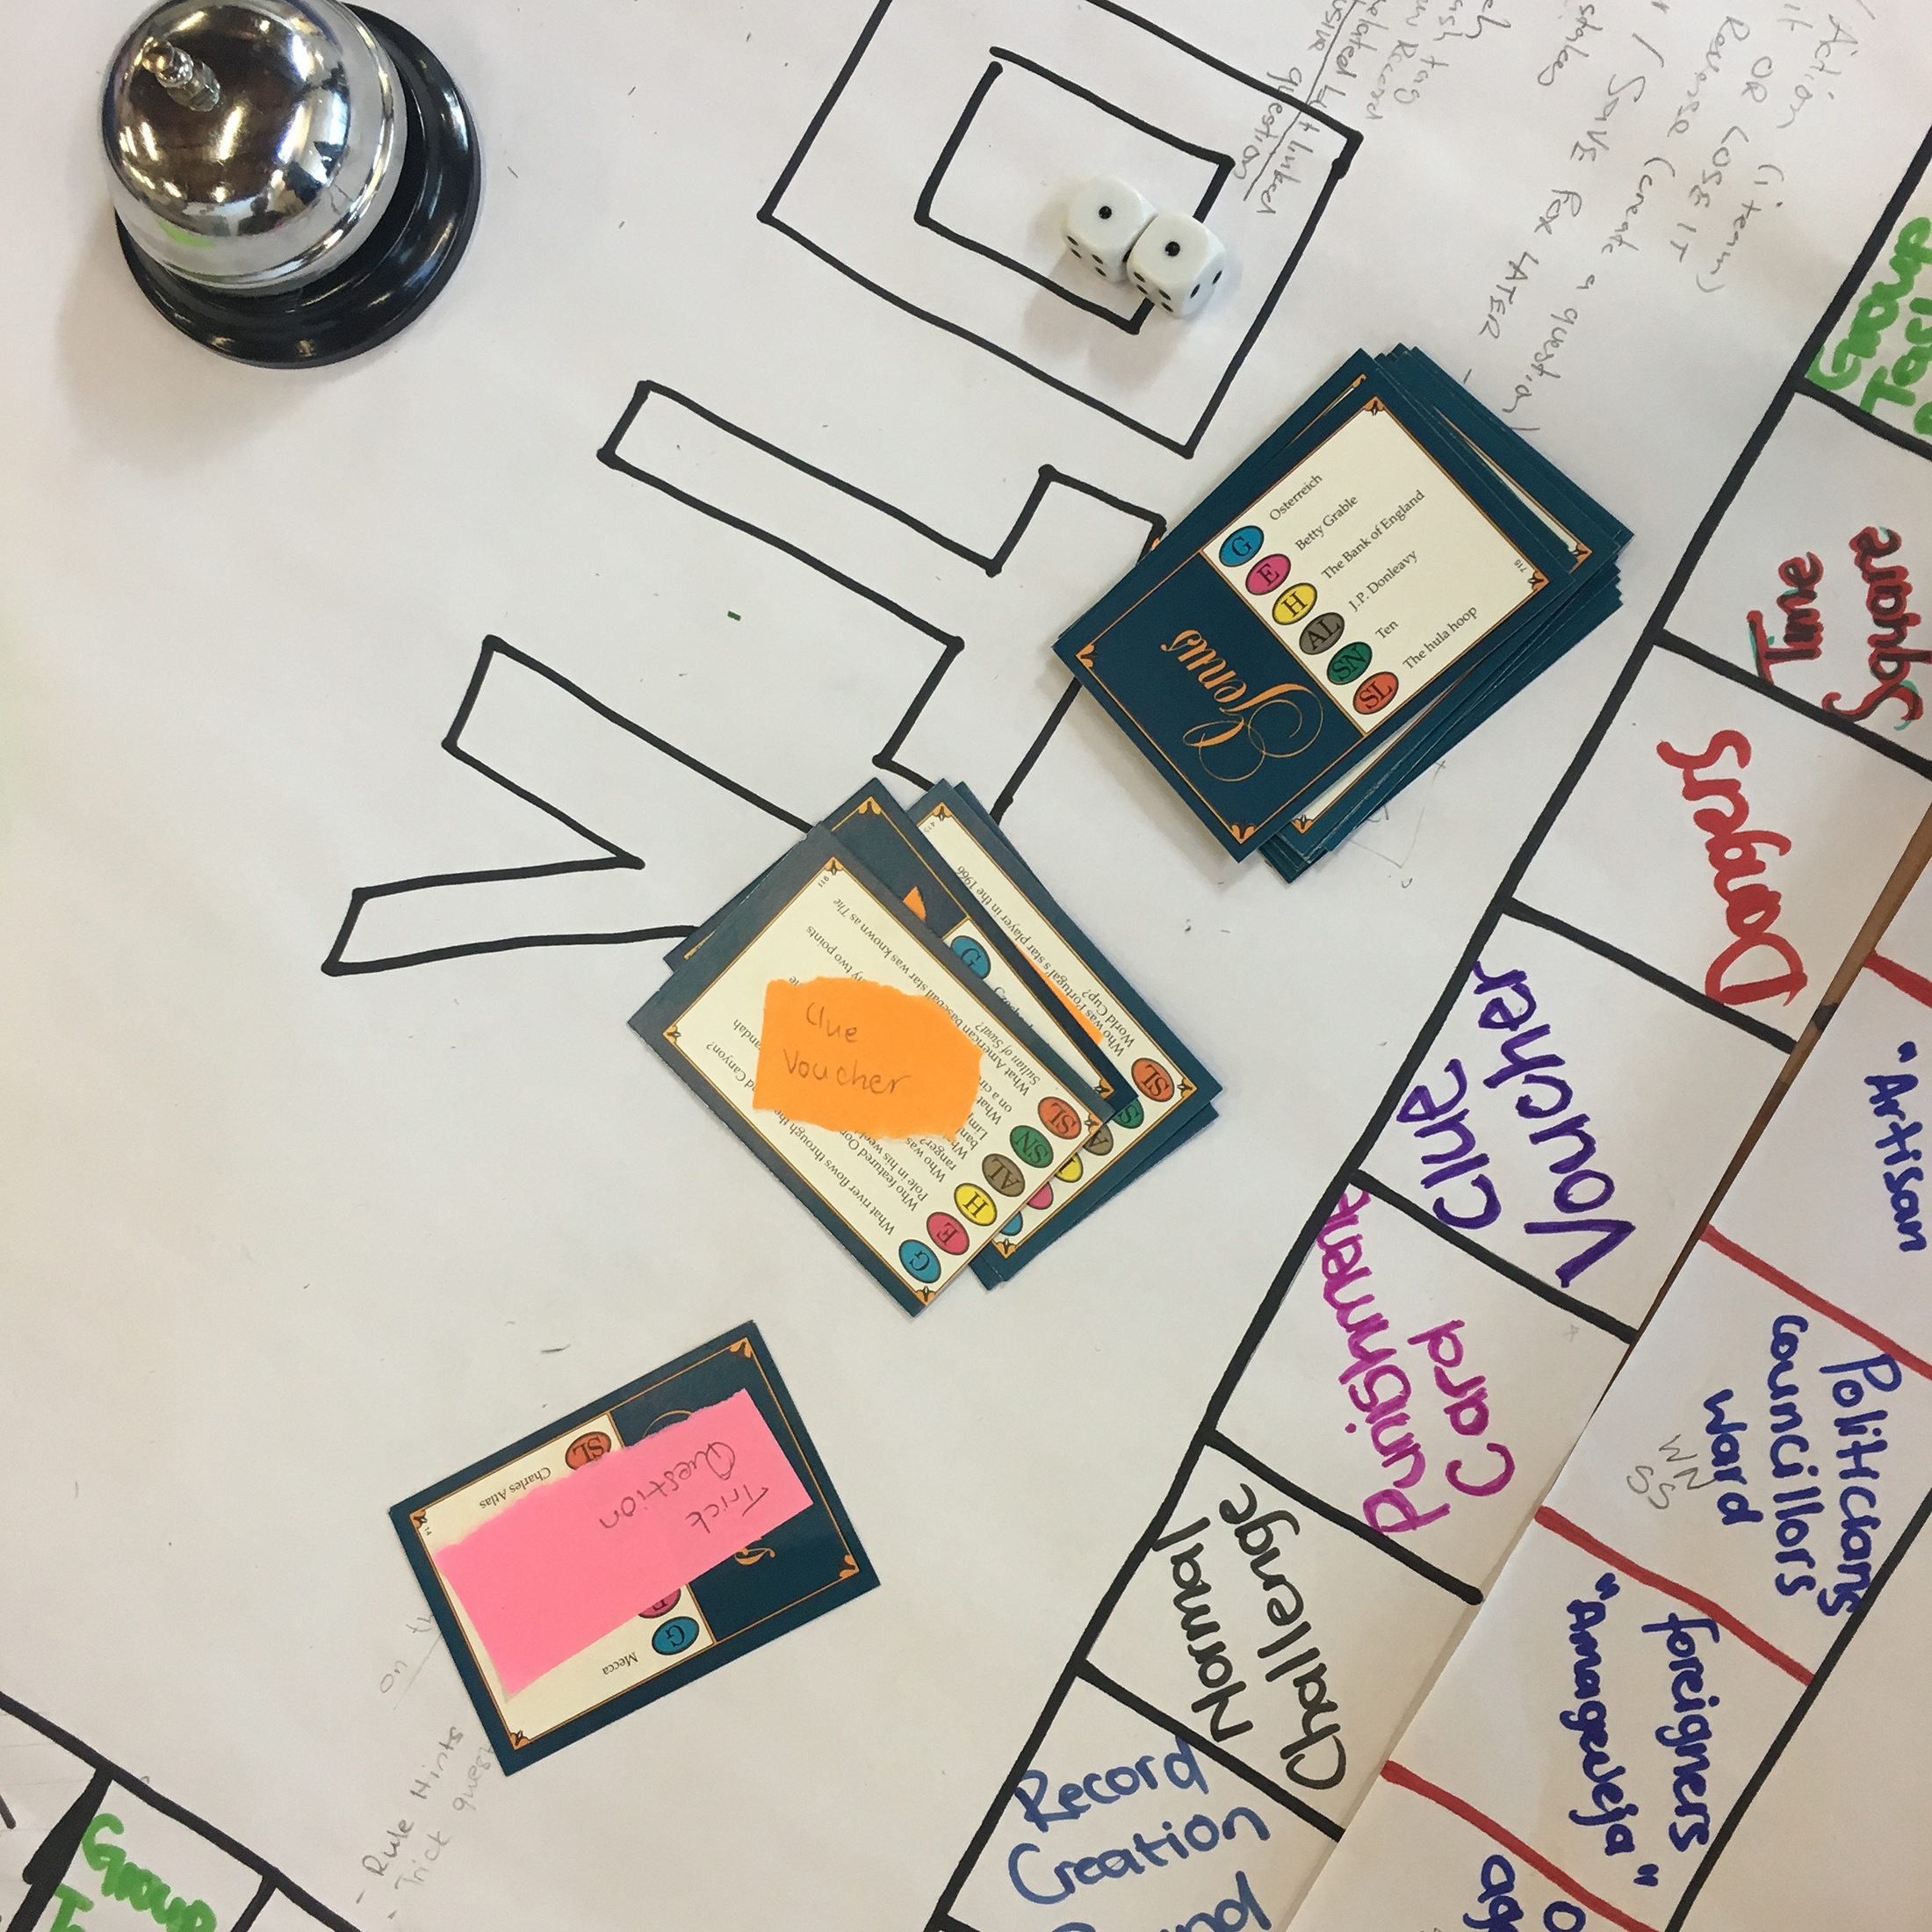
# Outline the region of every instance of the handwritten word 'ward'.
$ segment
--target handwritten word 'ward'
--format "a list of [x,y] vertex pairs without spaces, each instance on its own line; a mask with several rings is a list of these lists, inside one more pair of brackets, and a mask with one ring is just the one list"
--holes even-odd
[[[1704,776],[1728,753],[1741,772],[1748,766],[1753,753],[1749,739],[1738,731],[1719,730],[1701,751],[1682,751],[1664,741],[1656,746],[1658,758],[1681,773],[1682,793],[1688,802],[1711,801],[1692,814],[1693,825],[1707,834],[1705,851],[1732,939],[1712,960],[1703,980],[1705,995],[1727,1006],[1745,1006],[1782,995],[1787,1005],[1809,982],[1802,960],[1791,941],[1773,930],[1784,909],[1781,893],[1759,881],[1767,869],[1760,847],[1781,856],[1791,852],[1792,840],[1779,833],[1748,828],[1750,809],[1737,778]],[[1784,970],[1757,979],[1736,979],[1732,977],[1752,955],[1769,952]]]
[[462,1605],[508,1695],[517,1691],[686,1585],[811,1506],[811,1497],[750,1394],[741,1390],[524,1495],[459,1539],[433,1552],[436,1566]]
[[755,1075],[753,1107],[827,1129],[892,1140],[932,1134],[950,1141],[963,1128],[979,1092],[982,1054],[936,1000],[866,980],[822,977],[799,983],[775,980],[767,986]]

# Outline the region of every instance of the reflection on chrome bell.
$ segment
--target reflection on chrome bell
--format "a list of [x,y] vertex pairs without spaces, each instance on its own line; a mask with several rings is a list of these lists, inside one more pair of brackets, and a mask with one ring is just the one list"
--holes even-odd
[[288,367],[335,362],[377,345],[410,321],[439,292],[458,262],[476,218],[481,169],[468,108],[446,70],[419,40],[382,16],[323,0],[249,0],[207,4],[177,0],[144,16],[115,54],[103,89],[101,133],[122,251],[141,290],[171,323],[205,345],[249,362]]

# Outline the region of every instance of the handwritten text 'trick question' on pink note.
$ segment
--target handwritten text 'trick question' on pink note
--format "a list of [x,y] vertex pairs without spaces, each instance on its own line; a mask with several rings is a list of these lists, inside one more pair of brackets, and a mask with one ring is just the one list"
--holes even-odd
[[742,1391],[526,1494],[492,1519],[436,1554],[435,1561],[481,1640],[507,1695],[517,1691],[811,1505],[810,1496],[748,1393]]

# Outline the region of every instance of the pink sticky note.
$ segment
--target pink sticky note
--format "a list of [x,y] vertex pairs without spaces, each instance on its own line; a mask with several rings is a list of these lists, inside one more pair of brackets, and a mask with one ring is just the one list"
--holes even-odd
[[515,1692],[811,1505],[811,1499],[748,1393],[742,1391],[529,1493],[435,1556],[436,1568],[463,1605],[508,1695]]

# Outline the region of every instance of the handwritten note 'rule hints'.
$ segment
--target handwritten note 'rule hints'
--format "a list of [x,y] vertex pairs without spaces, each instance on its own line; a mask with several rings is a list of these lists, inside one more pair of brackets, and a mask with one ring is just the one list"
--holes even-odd
[[436,1555],[436,1565],[469,1617],[508,1695],[515,1693],[811,1505],[811,1498],[749,1394],[742,1391],[530,1493]]
[[767,986],[753,1106],[833,1131],[851,1131],[886,1140],[932,1134],[950,1141],[962,1131],[979,1092],[981,1052],[936,1001],[865,980],[826,977],[796,984],[775,979]]

